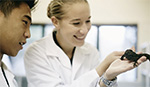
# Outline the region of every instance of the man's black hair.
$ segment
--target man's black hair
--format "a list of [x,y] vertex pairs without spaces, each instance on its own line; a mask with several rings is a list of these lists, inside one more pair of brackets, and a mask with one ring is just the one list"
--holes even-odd
[[34,9],[35,5],[36,5],[38,0],[37,1],[35,0],[0,0],[0,11],[4,13],[5,16],[7,16],[11,13],[14,8],[18,8],[22,3],[26,3],[30,8],[32,11]]

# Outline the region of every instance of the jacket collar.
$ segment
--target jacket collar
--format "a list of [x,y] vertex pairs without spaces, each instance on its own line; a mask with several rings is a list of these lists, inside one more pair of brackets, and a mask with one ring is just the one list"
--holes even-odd
[[48,56],[52,56],[54,58],[58,58],[59,61],[66,67],[70,69],[71,69],[70,59],[68,57],[60,47],[55,44],[57,43],[55,43],[53,38],[53,34],[51,33],[47,38],[46,42],[45,46],[46,45],[45,47],[47,47],[46,50],[46,55]]
[[[56,45],[56,44],[53,39],[53,34],[51,33],[50,35],[46,37],[47,39],[45,43],[47,44],[45,44],[46,50],[46,55],[48,56],[52,56],[54,58],[58,58],[59,61],[66,67],[70,69],[73,68],[71,66],[70,59],[68,57],[60,47]],[[86,43],[81,47],[76,47],[74,55],[73,59],[74,57],[73,61],[77,61],[75,62],[80,64],[75,64],[78,65],[74,67],[79,68],[86,57],[84,57],[90,53],[89,49],[88,51],[87,48],[86,44],[87,46],[87,44]],[[75,71],[77,71],[76,69]]]
[[6,75],[7,79],[9,78],[10,79],[14,79],[15,76],[13,74],[7,67],[2,61],[2,63],[3,67],[1,68],[3,68]]

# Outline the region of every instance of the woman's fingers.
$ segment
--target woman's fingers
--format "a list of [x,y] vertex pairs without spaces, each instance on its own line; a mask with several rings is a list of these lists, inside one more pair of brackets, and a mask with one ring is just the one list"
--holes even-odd
[[133,50],[135,53],[135,47],[134,46],[130,49]]
[[139,59],[138,59],[137,63],[140,64],[143,62],[145,62],[147,60],[145,56],[143,56]]
[[117,56],[121,56],[126,52],[123,51],[116,51]]

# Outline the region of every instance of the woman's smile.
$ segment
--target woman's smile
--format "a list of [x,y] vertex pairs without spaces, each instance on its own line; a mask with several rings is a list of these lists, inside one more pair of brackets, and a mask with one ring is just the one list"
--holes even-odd
[[85,38],[85,36],[78,36],[74,35],[74,37],[78,40],[84,40]]

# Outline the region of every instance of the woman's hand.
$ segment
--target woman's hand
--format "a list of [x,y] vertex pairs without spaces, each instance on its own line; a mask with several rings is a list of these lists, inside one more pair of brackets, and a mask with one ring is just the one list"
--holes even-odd
[[124,53],[124,51],[115,51],[113,52],[107,56],[104,60],[105,64],[108,64],[109,65],[117,59],[120,59],[121,57]]
[[113,62],[117,59],[120,59],[121,57],[124,53],[124,51],[118,52],[120,51],[115,51],[113,52],[106,57],[103,61],[96,69],[100,77],[104,72],[105,72],[112,62]]
[[[114,78],[120,74],[130,70],[136,67],[134,67],[134,62],[129,62],[131,61],[127,60],[116,59],[109,67],[106,71],[104,75],[105,78],[109,80],[113,79]],[[146,61],[146,57],[142,56],[138,61],[137,66],[139,66],[142,62]]]

